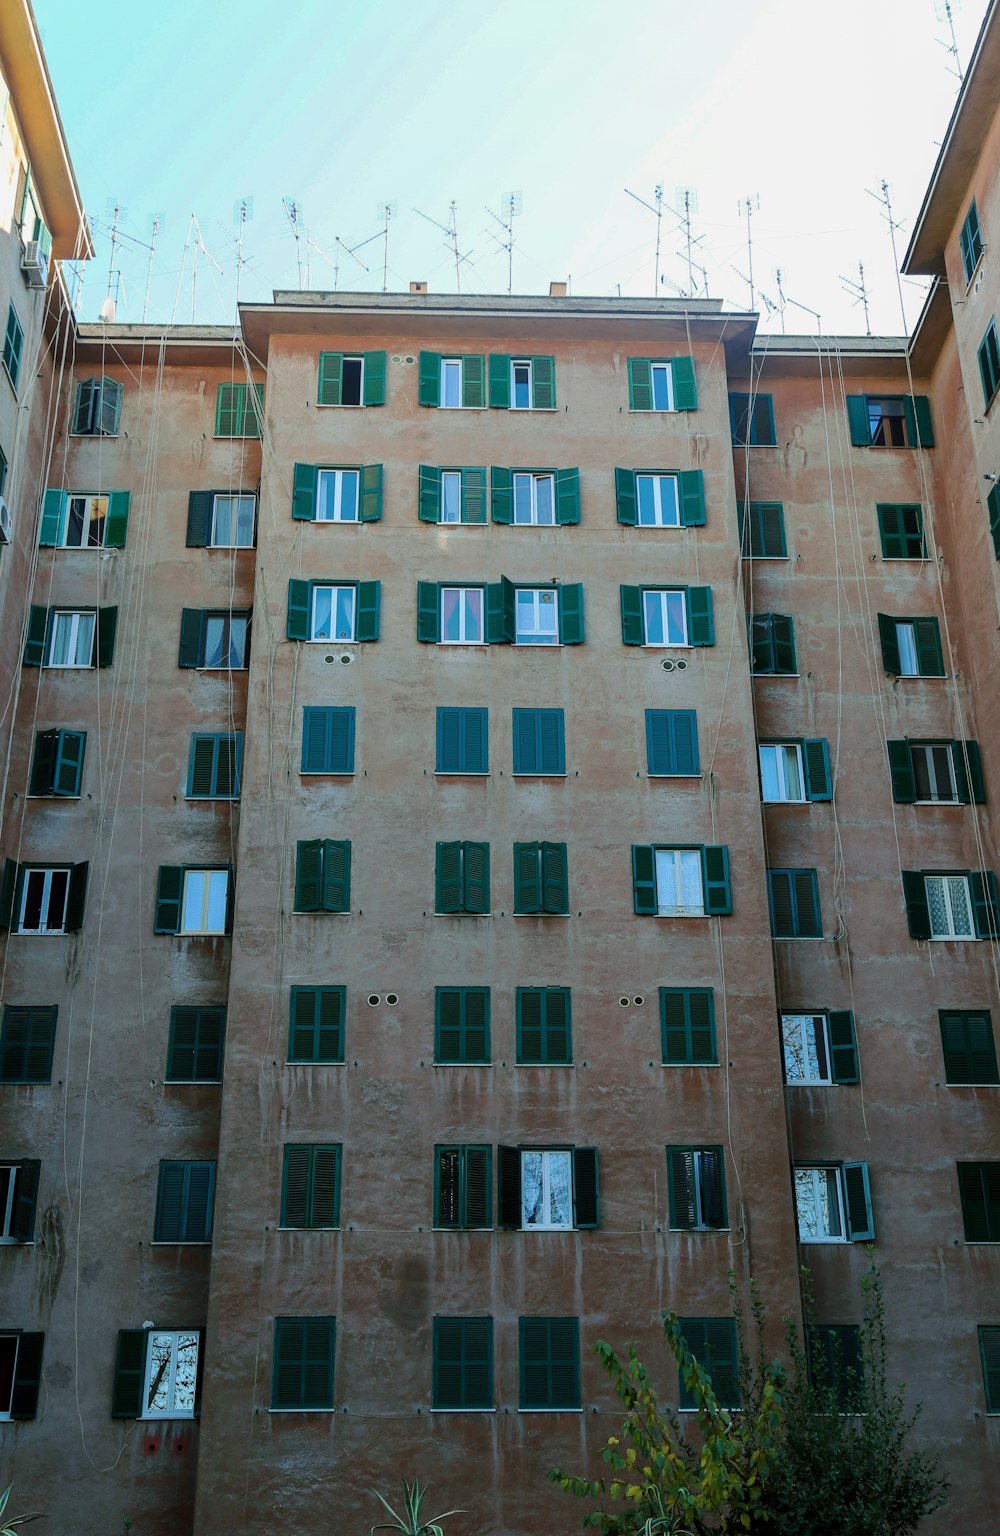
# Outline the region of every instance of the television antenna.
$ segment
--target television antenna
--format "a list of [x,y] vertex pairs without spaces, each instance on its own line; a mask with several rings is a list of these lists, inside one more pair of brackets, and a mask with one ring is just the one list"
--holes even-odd
[[150,224],[150,240],[148,248],[149,253],[148,258],[142,320],[144,324],[147,318],[152,269],[157,235],[164,216],[162,210],[151,215]]
[[[289,196],[284,196],[281,201],[296,245],[296,253],[298,273],[298,285],[300,292],[303,286],[302,279],[302,240],[304,233],[304,217],[301,204]],[[306,252],[306,281],[309,285],[308,249],[307,243]]]
[[453,199],[449,206],[449,221],[447,227],[414,207],[413,211],[442,231],[450,245],[455,259],[456,286],[457,292],[461,294],[461,265],[472,253],[471,249],[462,256],[459,251],[457,231],[457,204]]
[[699,205],[697,189],[693,187],[677,186],[675,196],[678,210],[683,209],[683,213],[678,212],[685,238],[689,294],[693,297],[696,291],[693,274],[696,270],[702,273],[707,294],[707,271],[702,267],[698,267],[693,258],[693,247],[703,244],[702,237],[692,237],[691,215],[698,212]]
[[950,44],[940,39],[936,39],[954,61],[954,67],[949,66],[949,71],[955,75],[961,84],[965,81],[960,62],[954,23],[954,15],[961,9],[960,0],[935,0],[935,14],[938,21],[947,23],[951,39]]
[[868,195],[881,204],[885,210],[882,216],[888,222],[895,271],[897,275],[897,282],[904,335],[909,333],[902,287],[899,277],[900,270],[896,242],[896,231],[902,229],[902,224],[894,220],[893,215],[890,190],[887,182],[884,178],[880,180],[878,193],[866,188]]
[[358,265],[362,267],[365,272],[369,272],[370,268],[356,255],[356,251],[373,239],[378,238],[376,234],[353,248],[343,241],[339,235],[335,235],[334,291],[338,291],[339,273],[339,256],[341,248],[355,260]]
[[380,224],[384,225],[383,283],[382,288],[383,295],[387,291],[388,253],[389,245],[389,232],[391,219],[398,215],[398,202],[394,199],[378,203],[378,219]]
[[777,290],[779,295],[782,330],[783,335],[785,331],[784,318],[784,310],[787,305],[801,309],[813,316],[816,322],[817,335],[822,335],[821,313],[787,296],[784,291],[782,272],[778,267],[775,274]]
[[240,290],[242,269],[246,264],[243,254],[244,237],[246,224],[253,219],[253,196],[239,198],[234,205],[232,222],[237,227],[236,302],[238,308],[240,298]]
[[109,263],[107,297],[111,299],[114,283],[114,264],[116,247],[120,241],[119,225],[127,219],[128,210],[120,205],[119,200],[108,198],[105,207],[105,217],[111,221],[110,238],[110,256]]
[[655,205],[650,203],[636,194],[626,187],[624,192],[655,215],[657,222],[654,281],[654,296],[658,296],[660,285],[661,227],[663,207],[667,206],[669,211],[679,217],[669,206],[664,204],[662,184],[657,184],[654,191]]
[[222,267],[208,251],[205,245],[197,216],[192,212],[191,221],[196,233],[196,239],[194,244],[192,278],[192,299],[191,320],[193,325],[196,321],[196,299],[197,289],[198,255],[199,249],[205,258],[217,271],[222,276],[223,272]]
[[841,281],[845,291],[854,297],[854,308],[859,303],[863,304],[867,336],[872,334],[869,317],[868,296],[868,290],[865,282],[863,262],[859,261],[858,266],[859,281],[856,282],[841,275]]
[[747,236],[748,275],[743,278],[748,283],[750,291],[750,310],[754,310],[756,306],[756,300],[753,276],[752,253],[752,238],[751,225],[753,212],[760,210],[760,203],[759,194],[752,194],[738,202],[738,212],[741,219],[745,214],[747,229]]
[[[498,241],[501,249],[506,250],[508,257],[508,296],[512,295],[512,264],[514,240],[513,227],[514,218],[521,216],[523,209],[523,199],[521,191],[512,191],[501,198],[501,207],[506,213],[506,219],[496,214],[489,208],[485,210],[489,215],[504,231],[507,237],[505,241]],[[493,238],[499,239],[494,233]]]

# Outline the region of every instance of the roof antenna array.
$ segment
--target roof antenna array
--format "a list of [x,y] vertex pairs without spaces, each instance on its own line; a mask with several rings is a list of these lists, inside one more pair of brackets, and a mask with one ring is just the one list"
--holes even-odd
[[384,227],[384,245],[382,294],[387,293],[388,257],[390,220],[398,214],[398,202],[394,199],[378,203],[378,220]]
[[502,242],[494,233],[493,238],[498,240],[499,248],[507,252],[508,260],[508,296],[512,295],[512,266],[514,241],[513,226],[514,219],[521,216],[523,209],[523,200],[521,191],[514,191],[501,197],[501,206],[506,214],[506,218],[496,215],[489,207],[485,210],[504,231],[507,238]]
[[243,255],[243,248],[246,223],[253,219],[253,196],[239,198],[234,205],[233,216],[233,223],[238,229],[237,243],[236,280],[236,303],[238,308],[240,300],[240,290],[242,269],[246,264],[246,260]]
[[148,249],[149,253],[148,260],[142,320],[144,324],[147,319],[152,270],[157,236],[161,223],[164,218],[163,211],[152,214],[150,221],[150,241]]
[[648,202],[626,187],[624,192],[655,215],[657,222],[657,228],[655,254],[654,289],[654,297],[658,296],[661,282],[660,269],[662,212],[664,207],[662,184],[657,184],[654,190],[655,205]]
[[703,239],[692,235],[691,215],[699,211],[697,188],[677,186],[675,196],[675,201],[678,207],[678,214],[685,237],[686,257],[688,272],[688,296],[695,297],[697,290],[694,279],[694,272],[699,272],[702,278],[705,296],[708,292],[707,281],[707,270],[694,260],[694,248],[703,245]]
[[938,21],[947,23],[951,39],[949,43],[936,39],[954,61],[954,67],[949,66],[949,71],[955,75],[960,83],[964,83],[964,75],[961,67],[954,24],[954,15],[961,9],[960,0],[935,0],[935,14]]
[[738,202],[738,210],[740,217],[745,215],[747,228],[747,239],[748,273],[744,279],[748,283],[750,291],[750,308],[752,312],[756,307],[756,299],[753,276],[752,251],[752,239],[751,224],[753,212],[760,210],[760,203],[759,194],[753,194]]
[[[866,188],[868,195],[881,204],[884,210],[882,216],[888,224],[893,255],[894,266],[898,277],[899,273],[899,263],[896,242],[896,231],[902,229],[902,224],[894,220],[889,185],[884,178],[879,181],[879,191],[875,192]],[[901,286],[899,293],[902,320],[905,334],[909,334],[909,330]]]
[[856,307],[858,303],[863,304],[867,336],[872,336],[869,316],[868,297],[868,291],[865,281],[863,263],[859,261],[858,267],[859,281],[856,282],[841,275],[841,281],[846,292],[854,297],[855,302],[852,307]]
[[457,292],[461,294],[461,264],[473,254],[471,249],[463,255],[459,252],[457,229],[457,204],[453,199],[449,206],[449,221],[447,226],[432,218],[415,207],[413,211],[442,231],[450,245],[455,260],[456,288]]
[[[115,200],[107,199],[105,214],[111,220],[110,241],[110,254],[106,300],[114,303],[112,290],[116,287],[114,269],[116,247],[119,242],[119,224],[125,222],[128,210],[120,205],[116,197]],[[110,318],[114,318],[113,313]]]
[[[300,292],[303,286],[302,279],[302,253],[301,244],[303,233],[303,211],[300,203],[290,197],[286,196],[281,200],[295,241],[298,273],[298,285]],[[308,285],[308,245],[306,256],[307,266],[307,287]]]
[[822,335],[821,313],[787,296],[784,291],[782,273],[780,267],[776,271],[776,284],[780,302],[779,306],[781,317],[782,331],[783,335],[785,330],[784,321],[784,310],[787,305],[800,309],[813,316],[816,322],[817,335]]

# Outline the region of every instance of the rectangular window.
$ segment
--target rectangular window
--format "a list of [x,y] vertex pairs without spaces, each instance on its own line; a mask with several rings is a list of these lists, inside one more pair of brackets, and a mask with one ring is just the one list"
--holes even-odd
[[462,470],[442,470],[440,476],[440,496],[439,521],[444,524],[459,524],[462,520]]
[[487,915],[490,909],[490,856],[488,843],[464,841],[436,843],[435,912],[441,914]]
[[261,426],[264,384],[260,383],[249,386],[245,383],[220,383],[218,387],[215,429],[215,438],[260,438]]
[[940,677],[945,676],[938,620],[934,618],[917,618],[897,619],[879,613],[878,617],[885,669],[889,674],[904,677]]
[[342,1151],[340,1144],[284,1146],[280,1223],[283,1228],[334,1229],[340,1226],[340,1192]]
[[0,1421],[35,1419],[40,1382],[44,1334],[39,1332],[8,1331],[0,1334]]
[[492,1147],[477,1145],[437,1145],[435,1149],[435,1227],[450,1229],[489,1229],[492,1225]]
[[316,522],[357,522],[359,517],[360,491],[360,471],[356,469],[320,469],[317,473],[317,487],[315,517]]
[[517,988],[516,995],[516,1013],[517,1063],[527,1065],[571,1064],[572,1059],[571,997],[569,988],[532,988]]
[[692,411],[697,408],[697,389],[693,358],[687,354],[670,359],[629,358],[627,364],[630,411]]
[[953,766],[952,754],[947,744],[929,743],[910,743],[909,747],[916,800],[931,802],[957,802],[958,797]]
[[123,388],[122,383],[103,376],[79,381],[76,386],[71,431],[72,435],[101,436],[116,436],[118,432]]
[[755,393],[729,393],[729,406],[732,442],[734,446],[776,446],[776,437],[772,395]]
[[179,933],[186,934],[217,935],[229,931],[230,872],[228,868],[202,869],[186,868],[183,873],[180,924]]
[[187,798],[239,799],[243,740],[241,732],[231,733],[196,733],[192,734],[186,792]]
[[349,586],[325,586],[314,583],[311,588],[311,607],[308,640],[313,641],[328,641],[353,642],[355,638],[355,624],[356,588],[353,584]]
[[978,350],[978,359],[985,405],[989,407],[1000,384],[1000,343],[997,332],[996,321],[993,317]]
[[199,1363],[201,1335],[199,1330],[170,1330],[150,1329],[143,1337],[147,1339],[143,1381],[141,1418],[145,1420],[183,1418],[194,1418],[198,1407]]
[[444,525],[472,524],[483,525],[486,520],[486,494],[487,484],[485,467],[448,468],[420,465],[418,475],[418,517],[422,521]]
[[226,1009],[219,1006],[178,1006],[171,1007],[165,1080],[169,1082],[221,1082]]
[[702,646],[714,644],[712,591],[708,587],[653,588],[620,586],[622,644],[660,648],[672,646]]
[[987,1414],[1000,1414],[1000,1326],[980,1326],[978,1330],[983,1374],[986,1408]]
[[759,762],[763,802],[791,802],[804,803],[806,799],[801,747],[796,743],[771,743],[759,745]]
[[569,913],[567,848],[565,843],[532,842],[514,844],[514,912],[521,915],[565,915]]
[[29,795],[34,796],[53,796],[75,798],[80,796],[86,743],[86,732],[58,729],[36,732],[29,782]]
[[666,848],[644,845],[632,845],[634,911],[639,915],[682,916],[728,915],[732,909],[728,849],[725,845],[687,848]]
[[521,1410],[578,1410],[581,1406],[579,1327],[578,1318],[552,1318],[520,1317],[519,1323],[520,1385],[519,1406]]
[[709,988],[684,988],[660,987],[659,992],[662,1058],[663,1065],[713,1065],[717,1063],[713,991]]
[[19,1006],[5,1005],[0,1029],[0,1083],[45,1084],[51,1082],[52,1064],[58,1011],[57,1007]]
[[556,590],[552,588],[535,589],[531,588],[517,588],[515,597],[516,609],[516,626],[515,643],[522,645],[559,645],[559,613]]
[[552,472],[516,472],[512,474],[513,490],[513,521],[514,525],[551,526],[555,524],[555,478]]
[[0,1164],[0,1243],[32,1243],[34,1239],[36,1206],[40,1171],[40,1161],[29,1159]]
[[1000,1162],[981,1162],[973,1163],[959,1162],[957,1166],[959,1189],[963,1216],[965,1241],[970,1242],[1000,1242]]
[[514,708],[513,713],[513,771],[515,775],[565,775],[564,713],[562,709],[524,709]]
[[811,1384],[837,1413],[853,1414],[865,1411],[863,1367],[859,1325],[829,1325],[807,1324],[805,1330],[805,1342],[808,1377]]
[[435,1063],[440,1064],[467,1065],[484,1065],[490,1063],[490,989],[437,987],[435,991]]
[[94,663],[97,617],[96,611],[69,611],[51,610],[50,617],[48,645],[44,665],[51,668],[82,669],[92,668]]
[[437,353],[422,351],[419,356],[419,373],[418,396],[420,405],[452,409],[465,408],[483,408],[486,404],[486,367],[484,354],[443,356]]
[[485,640],[485,591],[483,587],[458,587],[442,586],[439,590],[440,612],[440,644],[483,644]]
[[345,643],[378,641],[380,626],[380,581],[346,582],[319,582],[293,578],[289,581],[286,632],[287,639],[326,643]]
[[354,774],[355,723],[355,708],[351,706],[305,706],[303,710],[303,730],[301,768],[302,774]]
[[853,1084],[859,1081],[857,1049],[853,1013],[847,1010],[806,1013],[802,1012],[781,1013],[781,1028],[785,1082],[790,1085]]
[[1000,896],[995,872],[989,869],[970,872],[932,872],[903,870],[902,881],[910,936],[917,939],[990,939],[1000,935]]
[[787,559],[787,551],[783,512],[783,504],[776,502],[740,502],[737,506],[739,521],[742,556],[760,559]]
[[821,938],[823,934],[820,909],[817,871],[810,869],[768,869],[767,874],[772,936],[776,938]]
[[442,358],[440,364],[440,392],[439,405],[443,408],[461,408],[461,362],[460,358],[450,359]]
[[706,521],[703,475],[701,469],[672,472],[615,468],[616,513],[618,522],[630,526],[653,527],[675,527],[704,526]]
[[484,708],[454,708],[438,707],[436,713],[436,772],[443,774],[488,774],[488,710]]
[[20,896],[17,911],[16,933],[45,935],[64,933],[72,867],[54,868],[36,868],[24,866],[21,873]]
[[887,559],[923,560],[927,558],[927,554],[921,505],[917,504],[890,504],[878,503],[876,509],[879,529],[882,558]]
[[358,354],[345,354],[337,352],[320,352],[317,401],[318,406],[382,406],[385,401],[386,369],[386,353],[382,351],[371,351]]
[[793,619],[787,616],[776,614],[758,614],[748,619],[748,629],[751,653],[751,671],[753,675],[797,675]]
[[491,1317],[469,1318],[434,1317],[433,1322],[433,1366],[432,1405],[435,1410],[492,1410],[494,1406],[493,1381],[493,1321]]
[[346,1005],[346,987],[340,986],[306,987],[292,986],[290,996],[288,1059],[290,1063],[319,1064],[343,1063],[344,1058],[344,1021]]
[[234,670],[247,668],[248,663],[251,620],[250,612],[233,610],[225,611],[182,609],[178,663],[179,667],[212,670]]
[[797,1216],[798,1238],[801,1243],[824,1242],[873,1241],[874,1235],[867,1164],[863,1162],[813,1166],[798,1166],[793,1169],[793,1184]]
[[45,494],[39,533],[39,546],[81,549],[120,548],[125,546],[130,505],[130,492],[116,491],[102,494],[48,489]]
[[206,1243],[211,1241],[216,1162],[160,1161],[159,1180],[153,1241],[163,1243]]
[[531,1149],[520,1152],[521,1184],[521,1226],[523,1230],[572,1230],[574,1223],[573,1194],[573,1154],[571,1149],[547,1150]]
[[984,803],[986,796],[979,744],[974,741],[913,741],[891,739],[887,744],[893,799],[898,803]]
[[896,447],[907,446],[904,404],[902,397],[878,397],[868,396],[867,407],[871,446],[891,446]]
[[655,853],[655,873],[657,897],[657,915],[682,916],[702,916],[705,912],[700,849],[656,848]]
[[688,645],[685,594],[682,590],[643,590],[643,612],[644,644],[652,647],[684,646]]
[[297,841],[296,848],[294,910],[298,913],[326,912],[331,913],[348,913],[350,909],[351,842],[344,840],[315,839]]
[[930,916],[931,937],[935,939],[970,939],[976,936],[973,921],[972,901],[968,877],[964,875],[926,875],[924,879]]
[[638,526],[661,527],[680,527],[680,505],[677,476],[673,474],[650,474],[637,472],[635,477]]
[[510,366],[510,409],[531,409],[533,405],[533,360],[529,359],[512,359]]
[[975,1010],[938,1010],[946,1081],[951,1085],[998,1085],[1000,1081],[991,1012],[987,1009]]
[[859,394],[847,396],[849,432],[852,445],[864,447],[933,447],[934,441],[929,403],[926,396],[871,396]]
[[255,542],[256,496],[221,493],[213,493],[209,546],[219,548],[252,548]]
[[668,1146],[666,1150],[668,1175],[669,1225],[672,1230],[720,1230],[728,1227],[723,1150],[721,1146],[696,1148]]
[[23,331],[14,306],[10,303],[8,313],[2,356],[3,364],[13,388],[17,391],[23,344]]
[[[684,1340],[692,1355],[707,1373],[719,1406],[730,1409],[739,1409],[741,1405],[737,1335],[735,1320],[731,1318],[697,1318],[683,1317],[679,1319]],[[684,1379],[683,1371],[679,1371],[679,1406],[681,1410],[692,1410],[697,1406]]]
[[960,249],[966,285],[970,283],[983,251],[983,245],[976,202],[974,198],[963,223],[960,235]]
[[277,1411],[332,1410],[334,1405],[335,1319],[331,1317],[302,1318],[294,1317],[275,1317],[271,1409]]
[[700,773],[697,733],[697,718],[695,710],[678,710],[647,709],[645,713],[646,731],[647,769],[649,776],[696,776]]

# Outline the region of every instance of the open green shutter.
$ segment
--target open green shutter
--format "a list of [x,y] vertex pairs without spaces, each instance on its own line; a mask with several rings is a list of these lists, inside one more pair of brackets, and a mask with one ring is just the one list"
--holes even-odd
[[848,1235],[851,1241],[873,1242],[874,1236],[870,1188],[867,1164],[863,1162],[843,1164],[843,1180],[848,1229]]
[[669,1225],[671,1229],[682,1230],[693,1229],[697,1223],[697,1205],[694,1174],[695,1165],[694,1152],[691,1148],[667,1147],[667,1153]]
[[192,739],[187,787],[187,797],[202,798],[212,796],[215,790],[219,740],[218,736],[206,734],[195,734]]
[[513,520],[513,505],[512,472],[510,468],[493,466],[491,470],[491,515],[494,522],[502,524],[511,524]]
[[104,669],[113,663],[114,648],[118,617],[118,606],[99,606],[97,613],[95,644],[95,665]]
[[417,642],[435,644],[439,641],[439,615],[440,609],[438,584],[434,582],[419,581],[417,588]]
[[36,733],[31,768],[28,793],[32,796],[43,796],[54,793],[56,755],[58,748],[60,732],[55,729]]
[[990,532],[996,559],[1000,560],[1000,483],[995,483],[988,494],[987,505]]
[[600,1225],[599,1174],[598,1149],[594,1147],[574,1147],[573,1153],[574,1226],[579,1229],[597,1229]]
[[25,666],[42,666],[44,662],[49,622],[49,611],[44,605],[30,605],[29,616],[23,662]]
[[638,915],[655,915],[657,910],[657,900],[654,859],[654,848],[649,845],[632,845],[632,859],[634,912]]
[[564,914],[568,912],[568,868],[567,847],[565,843],[543,842],[541,846],[542,908],[548,914]]
[[357,584],[357,597],[355,631],[355,637],[358,642],[379,640],[380,627],[380,581],[362,581]]
[[95,377],[78,382],[76,390],[76,395],[71,435],[91,435],[94,431],[98,402],[100,398],[100,383]]
[[521,1227],[522,1207],[521,1178],[521,1157],[519,1148],[500,1144],[497,1149],[498,1227],[506,1229],[515,1229]]
[[317,405],[340,405],[342,394],[342,376],[343,354],[338,352],[320,352],[319,357],[319,365]]
[[677,475],[680,506],[680,521],[682,526],[703,526],[706,521],[703,476],[702,469],[683,470]]
[[57,796],[78,797],[80,793],[86,738],[86,732],[63,730],[53,734],[57,737],[50,792]]
[[441,499],[441,473],[439,468],[420,464],[418,472],[418,520],[436,523],[440,521]]
[[116,1358],[111,1413],[111,1417],[138,1419],[143,1410],[143,1390],[148,1337],[148,1332],[143,1329],[119,1330]]
[[17,1173],[16,1200],[12,1215],[12,1234],[18,1241],[28,1243],[33,1242],[38,1188],[40,1175],[40,1161],[36,1159],[26,1159],[21,1162]]
[[651,362],[647,359],[637,358],[628,358],[629,407],[630,411],[651,411],[653,402]]
[[181,615],[180,636],[178,666],[182,668],[198,668],[202,663],[202,640],[204,617],[203,611],[184,608]]
[[505,631],[505,594],[502,581],[498,583],[489,583],[486,587],[486,610],[485,637],[488,644],[507,642],[509,637]]
[[832,1080],[839,1084],[853,1084],[859,1081],[858,1058],[853,1011],[847,1010],[833,1010],[828,1013],[828,1024]]
[[578,468],[556,469],[555,479],[556,522],[560,525],[572,525],[580,523],[580,488]]
[[350,908],[350,881],[351,845],[350,841],[326,839],[322,845],[322,889],[321,906],[324,911],[340,913],[348,912]]
[[316,510],[318,479],[318,470],[316,466],[302,463],[295,463],[293,469],[292,519],[314,521],[316,516]]
[[499,409],[510,409],[510,354],[490,354],[488,360],[488,385],[489,407]]
[[913,621],[914,636],[919,673],[923,677],[944,677],[945,672],[939,624],[936,618],[918,618]]
[[298,840],[296,847],[294,904],[296,911],[312,912],[320,909],[322,890],[322,840]]
[[516,640],[516,589],[514,583],[506,577],[501,575],[499,586],[500,591],[502,638],[507,642],[513,644]]
[[381,350],[364,352],[364,392],[363,405],[368,406],[381,406],[385,404],[386,382],[386,352]]
[[190,548],[209,546],[210,542],[215,493],[211,491],[193,491],[189,493],[186,538],[186,546]]
[[486,402],[485,383],[485,357],[481,354],[464,355],[461,360],[462,384],[462,407],[467,408],[483,408]]
[[803,749],[807,799],[815,802],[832,800],[832,782],[828,744],[825,738],[803,740]]
[[482,915],[489,912],[490,900],[490,852],[488,843],[467,842],[463,844],[464,888],[463,910],[471,914]]
[[176,934],[180,930],[181,914],[181,905],[184,871],[182,866],[160,866],[158,872],[154,925],[154,933]]
[[579,583],[562,584],[558,590],[559,622],[559,641],[564,646],[580,644],[584,643],[584,625],[583,586]]
[[542,896],[540,861],[540,846],[538,842],[514,843],[514,909],[517,914],[536,914],[541,910]]
[[922,872],[902,870],[902,880],[904,899],[910,936],[916,939],[930,939],[932,930],[925,878]]
[[893,617],[882,613],[877,614],[884,669],[888,674],[898,676],[900,671],[900,658],[896,626],[896,621]]
[[871,446],[871,430],[868,412],[867,395],[848,395],[847,402],[850,440],[852,445],[866,447]]
[[307,640],[309,635],[309,620],[311,589],[310,581],[293,578],[289,580],[286,637],[293,640]]
[[686,597],[689,644],[693,646],[714,646],[714,631],[712,593],[711,587],[686,587]]
[[896,739],[887,741],[887,748],[893,799],[895,803],[910,804],[916,802],[916,787],[912,756],[908,739]]
[[987,939],[1000,937],[1000,905],[996,873],[991,870],[978,870],[971,873],[969,879],[976,931],[979,938]]
[[130,491],[112,491],[109,495],[104,537],[104,543],[106,548],[123,548],[126,544],[130,504]]
[[638,508],[635,470],[615,467],[615,485],[617,521],[625,525],[636,526],[638,521]]
[[64,931],[68,933],[79,931],[83,924],[86,900],[86,894],[89,875],[89,860],[71,865],[68,887],[64,923]]
[[425,407],[438,407],[440,402],[440,373],[441,357],[437,352],[421,351],[419,355],[418,386],[418,403]]
[[19,864],[14,860],[7,858],[4,864],[2,883],[0,887],[0,929],[9,930],[12,924],[15,899],[19,878]]
[[959,798],[971,798],[972,803],[981,804],[986,802],[986,796],[980,749],[978,742],[967,738],[964,744],[957,741],[952,743],[952,750],[957,782],[961,774],[965,775],[966,795]]
[[673,403],[675,411],[693,411],[697,409],[697,392],[693,357],[685,355],[671,359],[671,367],[673,387]]
[[924,448],[934,447],[934,439],[929,401],[926,396],[918,395],[913,398],[913,410],[915,421],[915,432],[911,440],[912,444]]
[[641,646],[644,642],[644,629],[642,599],[642,591],[641,587],[621,585],[620,590],[620,597],[623,645],[632,646]]
[[486,523],[486,506],[487,472],[485,467],[468,467],[461,470],[461,517],[464,524],[479,525]]
[[437,842],[436,847],[435,892],[435,911],[444,914],[453,914],[461,911],[462,891],[462,855],[463,845],[457,841],[447,842]]
[[535,356],[531,359],[532,365],[532,408],[538,410],[551,410],[556,408],[556,393],[555,360],[550,356]]
[[704,897],[706,915],[729,915],[732,911],[728,846],[706,846],[701,849],[705,889]]
[[66,499],[66,492],[56,489],[47,489],[44,496],[38,543],[42,547],[58,546],[63,509]]
[[361,522],[371,522],[382,519],[382,509],[383,464],[365,464],[360,471],[360,498],[359,517]]
[[490,1227],[492,1220],[491,1202],[492,1149],[487,1146],[470,1146],[465,1148],[465,1226],[471,1228]]

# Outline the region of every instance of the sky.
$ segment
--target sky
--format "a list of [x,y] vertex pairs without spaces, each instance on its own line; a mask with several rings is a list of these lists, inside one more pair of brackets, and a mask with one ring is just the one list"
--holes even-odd
[[[95,319],[111,285],[119,321],[230,323],[241,300],[268,300],[275,289],[405,291],[413,278],[442,293],[507,293],[509,198],[518,193],[510,277],[514,294],[547,294],[550,280],[568,280],[573,294],[669,297],[695,288],[738,308],[749,307],[751,266],[762,331],[865,334],[860,263],[873,334],[898,334],[918,317],[925,285],[902,279],[902,306],[881,184],[887,182],[901,260],[959,88],[944,0],[695,0],[423,0],[170,0],[164,5],[32,0],[97,252],[82,272],[79,316]],[[966,69],[988,0],[951,0],[959,66]],[[690,191],[694,269],[688,267],[680,198]],[[663,202],[659,288],[656,283],[657,217],[628,193],[655,205],[658,186]],[[445,234],[454,202],[460,265]],[[113,265],[110,235],[116,202],[121,210]],[[241,262],[239,209],[246,202]],[[296,239],[283,200],[294,206]]]

